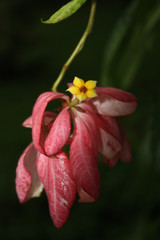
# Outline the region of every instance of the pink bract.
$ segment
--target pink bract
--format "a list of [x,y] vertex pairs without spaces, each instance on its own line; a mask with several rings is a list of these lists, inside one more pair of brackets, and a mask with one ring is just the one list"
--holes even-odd
[[[44,188],[48,199],[50,214],[54,224],[58,228],[62,227],[66,221],[69,215],[70,209],[75,199],[77,190],[80,202],[93,202],[98,198],[100,190],[100,178],[97,164],[99,152],[102,156],[102,160],[112,168],[120,158],[124,162],[129,162],[131,159],[131,151],[129,142],[117,118],[117,117],[127,115],[132,113],[136,110],[137,104],[137,99],[133,94],[114,88],[110,88],[96,87],[97,97],[89,99],[70,107],[70,100],[68,96],[64,94],[55,92],[45,92],[38,97],[33,109],[32,115],[24,121],[23,126],[32,128],[32,136],[33,142],[26,149],[20,158],[18,164],[16,171],[16,189],[19,200],[22,203],[33,197],[39,196]],[[56,99],[60,99],[62,103],[61,111],[57,114],[52,112],[46,111],[48,104]],[[69,159],[62,149],[67,144],[69,144]]]

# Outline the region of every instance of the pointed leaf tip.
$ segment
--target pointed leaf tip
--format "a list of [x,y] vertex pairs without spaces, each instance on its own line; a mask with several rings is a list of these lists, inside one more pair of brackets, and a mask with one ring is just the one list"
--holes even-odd
[[49,24],[53,24],[61,21],[69,17],[77,11],[86,1],[87,0],[74,0],[70,1],[70,2],[66,4],[53,14],[49,19],[45,21],[42,18],[41,21],[42,23]]

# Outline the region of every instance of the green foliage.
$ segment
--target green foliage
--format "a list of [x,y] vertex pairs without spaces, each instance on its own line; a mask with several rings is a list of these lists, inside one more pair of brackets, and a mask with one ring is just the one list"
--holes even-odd
[[46,21],[41,21],[44,23],[49,24],[53,24],[61,21],[69,17],[75,13],[86,1],[87,0],[73,0],[71,1],[62,7],[56,12]]
[[129,88],[134,80],[141,64],[145,53],[148,49],[151,44],[154,44],[154,37],[156,32],[156,28],[157,24],[160,19],[160,1],[156,0],[155,1],[145,0],[134,0],[131,4],[126,11],[124,15],[118,22],[112,33],[112,34],[108,41],[106,46],[103,65],[102,70],[102,76],[101,80],[103,85],[107,83],[109,85],[119,87],[125,89]]

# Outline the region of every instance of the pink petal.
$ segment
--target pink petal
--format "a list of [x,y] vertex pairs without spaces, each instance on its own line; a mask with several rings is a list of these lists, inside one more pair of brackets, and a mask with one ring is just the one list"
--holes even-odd
[[120,134],[119,127],[116,120],[113,118],[104,116],[96,115],[87,103],[81,103],[80,105],[85,111],[77,112],[77,113],[82,119],[87,127],[89,131],[91,136],[94,137],[94,142],[96,145],[93,149],[97,147],[98,145],[98,150],[105,158],[109,160],[113,159],[118,152],[120,152],[121,148],[120,140],[121,140]]
[[[89,106],[86,105],[88,104],[82,103],[81,103],[79,108],[78,106],[76,109],[76,113],[78,116],[83,122],[90,135],[91,139],[92,137],[92,142],[93,146],[92,147],[92,151],[94,151],[96,161],[97,163],[98,157],[98,145],[100,141],[100,134],[98,125],[97,125],[95,120],[92,116],[87,110]],[[90,110],[91,112],[91,109]]]
[[117,127],[117,123],[116,123],[114,118],[109,117],[105,116],[95,113],[93,108],[92,108],[90,104],[86,103],[81,103],[80,106],[82,106],[83,110],[84,108],[85,110],[88,114],[90,114],[91,117],[97,126],[101,128],[109,134],[118,140],[119,140],[119,127]]
[[[44,125],[47,126],[54,120],[52,119],[55,119],[57,115],[51,112],[47,112],[46,110],[44,117]],[[32,128],[32,115],[26,119],[22,124],[22,126],[26,127],[27,128]]]
[[102,116],[99,116],[99,117],[105,126],[105,128],[103,128],[104,130],[108,129],[107,132],[117,139],[120,143],[121,139],[121,136],[119,126],[117,122],[117,118],[105,116],[100,115]]
[[32,128],[32,116],[28,117],[22,124],[22,126],[26,127],[27,128]]
[[100,87],[96,87],[96,92],[98,95],[98,97],[96,97],[88,101],[96,107],[96,109],[99,114],[110,116],[122,116],[127,115],[132,113],[136,110],[137,104],[138,102],[136,97],[133,94],[114,88],[107,87],[109,88]]
[[42,125],[42,127],[46,128],[51,124],[52,124],[55,119],[56,119],[57,115],[57,114],[47,111],[45,111],[44,114]]
[[138,102],[138,101],[135,95],[132,94],[128,92],[124,91],[120,89],[109,87],[97,87],[95,88],[98,95],[104,94],[105,95],[120,101],[123,102]]
[[[96,139],[99,141],[96,143],[98,147],[98,151],[107,159],[109,160],[113,159],[118,152],[120,152],[121,148],[121,146],[120,142],[121,138],[118,124],[117,123],[116,119],[110,117],[97,115],[93,111],[87,103],[83,103],[82,105],[81,103],[82,108],[86,110],[86,113],[85,113],[89,118],[93,120],[95,125],[96,125],[98,129],[99,126],[99,130],[95,136],[95,140]],[[94,129],[92,123],[91,125],[91,121],[92,120],[88,121],[90,128]],[[85,124],[87,123],[87,119],[83,117]],[[92,137],[93,135],[93,129],[92,131]],[[83,112],[80,114],[83,114],[85,116]],[[86,114],[87,113],[88,111],[88,114]]]
[[74,84],[72,83],[67,83],[68,88],[69,87],[74,86]]
[[76,189],[75,184],[72,177],[71,172],[69,161],[65,153],[61,152],[55,157],[57,158],[50,158],[44,155],[40,154],[38,158],[37,167],[39,175],[44,185],[45,190],[48,198],[50,214],[53,221],[56,227],[58,228],[62,227],[68,218],[70,210],[71,207],[74,201],[76,194]]
[[33,197],[38,197],[43,189],[43,185],[38,175],[36,167],[36,162],[38,154],[38,153],[33,144],[32,142],[25,150],[19,160],[18,165],[16,171],[16,191],[20,202],[22,203]]
[[33,118],[33,122],[32,133],[33,141],[36,148],[39,152],[44,153],[43,144],[44,146],[44,140],[45,142],[44,136],[41,136],[42,131],[41,131],[44,113],[45,110],[49,102],[56,99],[63,99],[67,101],[67,102],[69,101],[69,97],[66,95],[60,93],[54,92],[46,92],[42,94],[38,97],[38,98],[34,106],[33,111],[33,115],[32,113]]
[[71,128],[70,119],[70,115],[67,109],[65,107],[59,114],[54,122],[52,127],[46,139],[44,147],[45,149],[46,154],[50,156],[53,155],[54,155],[60,151],[66,143],[69,137]]
[[[106,161],[106,163],[108,159],[108,162],[116,162],[115,157],[121,150],[121,136],[119,126],[116,119],[112,117],[102,116],[101,117],[99,116],[100,119],[105,126],[105,128],[100,128],[101,140],[100,144],[99,145],[99,152],[105,157]],[[114,165],[112,163],[108,165]]]
[[107,159],[113,159],[118,152],[120,152],[121,148],[121,146],[120,142],[116,140],[113,136],[109,134],[102,129],[100,129],[101,140],[101,144],[99,144],[99,149],[98,149],[101,154]]
[[[75,128],[74,133],[73,140],[70,147],[70,162],[73,176],[77,186],[78,186],[78,189],[81,189],[89,195],[91,199],[95,200],[97,199],[99,195],[100,185],[100,179],[94,152],[93,149],[94,145],[93,140],[90,134],[82,120],[81,121],[80,117],[76,116],[75,119]],[[80,194],[80,202],[82,196]]]

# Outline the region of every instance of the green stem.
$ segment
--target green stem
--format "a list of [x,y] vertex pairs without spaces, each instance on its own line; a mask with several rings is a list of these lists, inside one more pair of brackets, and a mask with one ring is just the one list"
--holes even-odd
[[79,104],[79,100],[77,98],[75,99],[69,103],[69,106],[72,107],[78,104]]
[[82,49],[86,40],[86,39],[88,35],[91,31],[94,19],[96,7],[96,0],[92,0],[92,3],[90,13],[89,20],[86,28],[79,42],[71,55],[67,61],[63,66],[61,71],[57,79],[54,83],[52,87],[52,91],[55,92],[57,91],[57,88],[63,78],[65,74],[65,73],[73,60],[76,56]]

